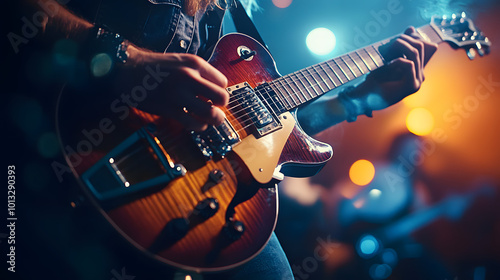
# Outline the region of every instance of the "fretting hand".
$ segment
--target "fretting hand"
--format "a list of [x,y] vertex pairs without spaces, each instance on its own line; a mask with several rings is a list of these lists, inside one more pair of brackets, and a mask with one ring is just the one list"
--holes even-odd
[[392,105],[400,101],[407,96],[419,90],[421,85],[424,80],[424,67],[437,49],[437,44],[427,42],[419,35],[414,27],[410,27],[401,35],[394,40],[380,48],[381,52],[388,64],[368,74],[364,82],[359,85],[352,97],[361,97],[365,94],[366,101],[371,110],[380,110]]

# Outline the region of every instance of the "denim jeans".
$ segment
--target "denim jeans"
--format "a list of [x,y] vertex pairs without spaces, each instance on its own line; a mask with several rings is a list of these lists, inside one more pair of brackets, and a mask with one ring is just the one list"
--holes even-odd
[[293,280],[294,278],[292,271],[286,256],[274,232],[273,233],[268,243],[262,251],[255,257],[246,263],[230,271],[221,274],[207,275],[202,280],[219,280],[223,279],[232,280]]

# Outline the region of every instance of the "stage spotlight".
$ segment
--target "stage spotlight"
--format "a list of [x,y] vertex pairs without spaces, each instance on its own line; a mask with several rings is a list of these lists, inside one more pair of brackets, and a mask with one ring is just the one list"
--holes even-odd
[[408,130],[412,133],[416,135],[421,136],[427,135],[433,130],[434,126],[434,118],[431,112],[424,108],[416,108],[411,110],[407,116],[406,121],[406,125]]
[[362,159],[353,163],[349,171],[349,176],[352,182],[356,184],[356,185],[363,186],[368,184],[371,182],[375,175],[375,170],[374,166],[370,161],[363,159]]
[[336,38],[333,32],[326,28],[320,27],[322,28],[317,28],[309,32],[306,38],[306,44],[310,51],[318,55],[325,55],[330,53],[334,50],[336,43]]
[[357,244],[356,249],[357,251],[360,256],[366,259],[370,258],[378,253],[380,246],[379,241],[372,235],[368,234],[363,236],[362,236],[358,243]]

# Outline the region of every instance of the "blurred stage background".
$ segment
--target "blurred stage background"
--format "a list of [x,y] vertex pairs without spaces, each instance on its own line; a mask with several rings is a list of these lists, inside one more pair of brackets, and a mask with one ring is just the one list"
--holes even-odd
[[[280,214],[276,232],[289,259],[297,279],[471,279],[475,280],[500,279],[500,147],[500,115],[497,108],[500,104],[500,32],[500,5],[493,1],[455,1],[451,0],[413,1],[408,0],[338,1],[260,0],[261,9],[253,13],[255,22],[275,59],[280,73],[285,74],[363,46],[361,40],[369,44],[401,32],[409,25],[418,26],[428,23],[431,15],[465,11],[493,42],[490,55],[470,61],[463,50],[455,50],[443,43],[425,70],[426,81],[419,92],[389,109],[375,112],[373,120],[362,116],[354,123],[342,123],[318,135],[318,139],[333,145],[335,156],[318,175],[307,179],[286,179],[280,186]],[[21,66],[4,72],[6,95],[4,117],[7,121],[9,146],[3,147],[6,164],[18,164],[18,209],[20,220],[17,232],[19,276],[28,279],[112,279],[124,269],[136,279],[162,279],[158,273],[152,273],[154,265],[119,242],[102,220],[87,214],[96,212],[86,207],[74,209],[69,206],[73,194],[68,190],[69,180],[59,184],[50,166],[51,161],[61,158],[53,128],[54,98],[39,98],[50,92],[51,82],[43,79],[49,69],[36,68],[44,63],[44,57],[27,47],[20,55],[14,55],[8,44],[7,64]],[[315,55],[307,48],[306,39],[309,32],[318,27],[329,28],[336,36],[336,48],[324,55]],[[378,22],[374,14],[388,9],[388,5],[397,5],[399,12],[390,14],[388,22]],[[15,13],[7,26],[7,31],[19,29],[21,16]],[[2,258],[5,256],[5,231],[1,229]],[[27,78],[37,91],[21,83]]]
[[[403,31],[408,25],[419,26],[428,23],[432,15],[445,15],[465,11],[493,42],[490,56],[469,61],[464,50],[455,50],[443,43],[425,70],[426,80],[419,92],[393,107],[374,113],[374,118],[360,117],[356,123],[342,123],[316,136],[334,147],[335,155],[320,173],[310,179],[287,179],[280,185],[281,203],[279,220],[276,232],[288,256],[297,279],[500,279],[500,211],[497,206],[500,198],[499,131],[500,80],[498,42],[500,35],[498,31],[500,6],[492,1],[310,1],[275,1],[263,4],[263,11],[254,13],[254,18],[283,75],[357,48],[363,39],[372,43]],[[336,48],[324,56],[313,54],[306,46],[305,39],[310,31],[319,27],[329,28],[336,36]],[[397,5],[399,13],[392,13],[387,21],[377,21],[376,15],[388,10],[388,5]],[[495,86],[487,88],[483,80],[495,81]],[[486,93],[483,101],[476,98],[479,93]]]

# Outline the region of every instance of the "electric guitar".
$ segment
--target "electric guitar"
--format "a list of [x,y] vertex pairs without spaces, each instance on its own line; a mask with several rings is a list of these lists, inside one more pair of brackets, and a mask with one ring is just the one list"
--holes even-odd
[[[83,87],[79,90],[66,91],[60,95],[57,128],[66,160],[88,197],[117,231],[143,252],[169,265],[193,271],[217,271],[232,268],[252,258],[264,247],[275,227],[278,209],[276,182],[286,176],[313,176],[333,156],[333,150],[329,145],[317,141],[306,135],[296,123],[295,108],[369,72],[383,66],[386,62],[378,50],[388,39],[284,76],[279,75],[272,57],[265,48],[252,38],[241,34],[229,34],[220,39],[208,61],[227,77],[231,86],[226,89],[230,95],[229,105],[223,109],[226,115],[224,123],[201,132],[189,132],[172,120],[161,118],[124,105],[106,93],[106,84],[99,89]],[[488,53],[490,42],[464,15],[447,18],[434,18],[430,24],[416,29],[424,39],[435,43],[448,42],[454,47],[466,49],[470,58]]]

